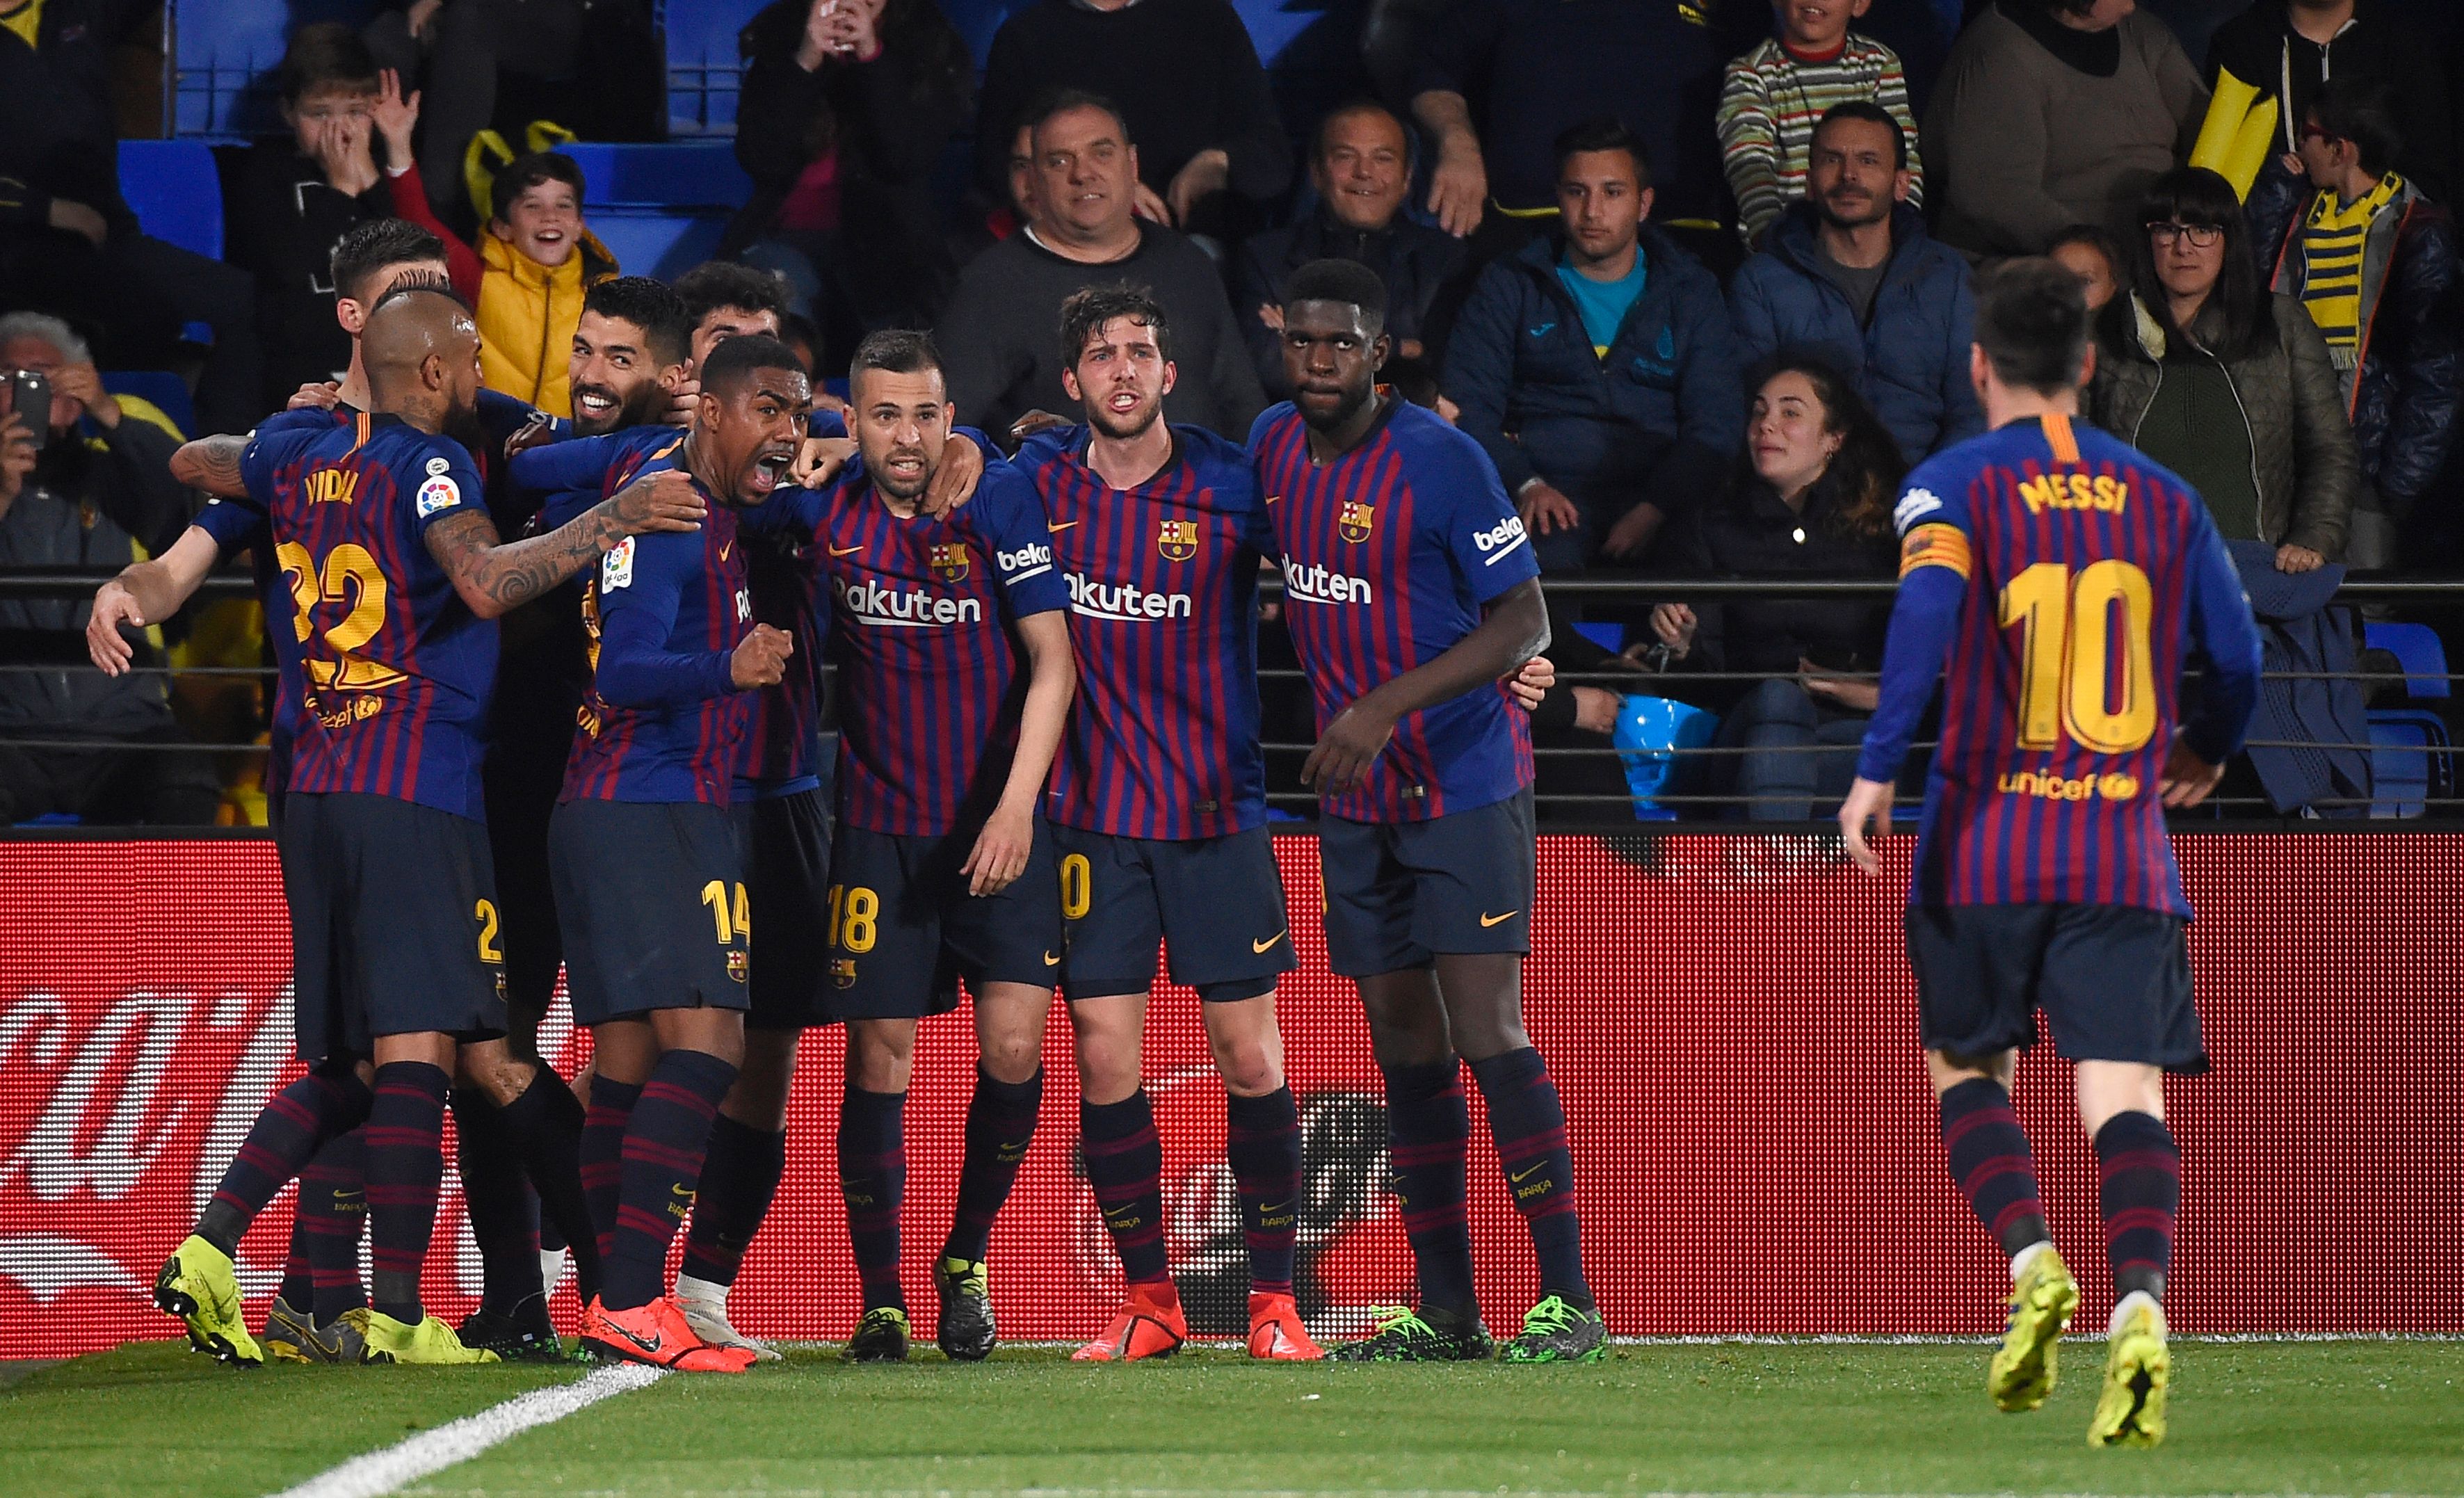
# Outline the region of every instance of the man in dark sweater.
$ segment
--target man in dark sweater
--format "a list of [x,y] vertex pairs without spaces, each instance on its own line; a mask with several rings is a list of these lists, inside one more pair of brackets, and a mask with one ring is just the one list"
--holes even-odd
[[1403,212],[1411,176],[1409,141],[1401,121],[1373,101],[1339,108],[1322,122],[1312,152],[1311,178],[1318,201],[1316,209],[1289,227],[1253,236],[1241,245],[1234,261],[1234,305],[1265,389],[1277,400],[1289,396],[1282,351],[1280,304],[1284,278],[1303,265],[1321,258],[1350,258],[1376,272],[1387,292],[1386,333],[1395,340],[1395,359],[1434,363],[1440,351],[1429,345],[1430,313],[1441,287],[1454,275],[1463,258],[1463,243],[1439,230],[1418,223]]
[[1127,282],[1146,287],[1164,304],[1173,328],[1178,379],[1164,408],[1167,420],[1203,427],[1240,442],[1265,403],[1213,260],[1182,235],[1133,213],[1139,155],[1116,108],[1092,95],[1065,91],[1034,111],[1034,216],[1023,231],[982,252],[967,266],[935,331],[949,393],[959,420],[1007,442],[1009,427],[1029,410],[1067,411],[1057,332],[1060,305],[1069,295],[1092,285]]
[[1009,14],[992,43],[979,94],[977,180],[993,202],[1007,200],[1009,137],[1042,91],[1079,89],[1114,100],[1129,135],[1142,145],[1137,199],[1142,215],[1194,232],[1221,233],[1252,225],[1290,184],[1291,153],[1252,40],[1228,0],[1040,0]]

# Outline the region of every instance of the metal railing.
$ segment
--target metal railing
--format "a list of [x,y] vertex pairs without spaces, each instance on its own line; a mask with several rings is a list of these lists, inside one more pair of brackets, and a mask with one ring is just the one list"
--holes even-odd
[[[1637,617],[1655,601],[1714,602],[1777,598],[1887,601],[1897,588],[1887,580],[1705,580],[1579,577],[1545,581],[1551,605],[1614,604]],[[1852,756],[1855,748],[1824,742],[1760,746],[1710,743],[1655,748],[1678,768],[1673,788],[1652,795],[1649,804],[1686,826],[1748,826],[1736,819],[1757,804],[1804,804],[1806,794],[1758,795],[1684,786],[1694,769],[1752,755]],[[1621,751],[1605,742],[1538,747],[1538,802],[1545,819],[1625,827],[1669,827],[1667,820],[1637,822],[1633,794],[1565,788],[1563,770],[1617,763]],[[1746,686],[1793,676],[1788,672],[1727,671],[1573,671],[1559,668],[1560,685],[1598,687],[1621,694],[1690,696],[1703,687]],[[2372,579],[2347,582],[2336,603],[2372,610],[2464,614],[2464,580]],[[0,727],[0,749],[68,753],[259,754],[263,742],[137,742]],[[2464,818],[2451,745],[2443,739],[2376,752],[2414,763],[2423,789],[2405,798],[2405,818]],[[1270,804],[1285,814],[1312,815],[1317,798],[1298,784],[1298,769],[1311,748],[1309,724],[1269,719],[1265,744]],[[108,576],[77,569],[22,568],[0,573],[0,604],[87,599]],[[2412,683],[2464,681],[2464,673],[2398,670],[2344,673],[2277,671],[2263,673],[2270,680],[2350,679],[2365,690],[2403,688],[2410,714],[2444,716],[2444,702],[2409,697]],[[2224,791],[2179,823],[2195,826],[2226,818],[2274,823],[2283,817],[2265,797],[2235,789],[2232,779]],[[265,681],[274,674],[270,667],[140,665],[136,673],[175,679]],[[224,572],[206,581],[188,610],[219,600],[255,598],[252,579]],[[2387,796],[2321,798],[2310,804],[2316,815],[2347,816],[2387,804]],[[11,675],[94,671],[83,662],[0,662],[0,695]],[[2250,741],[2255,749],[2358,749],[2371,753],[2370,744],[2262,738]],[[1299,669],[1265,667],[1258,674],[1269,686],[1305,681]],[[1261,587],[1270,603],[1282,593],[1271,573]],[[1815,795],[1815,819],[1828,819],[1833,808]],[[1837,679],[1872,682],[1876,673],[1840,672]],[[1912,746],[1912,760],[1935,747],[1925,739]],[[1922,799],[1911,792],[1899,798],[1903,811]],[[1754,823],[1757,828],[1786,829],[1786,823]]]

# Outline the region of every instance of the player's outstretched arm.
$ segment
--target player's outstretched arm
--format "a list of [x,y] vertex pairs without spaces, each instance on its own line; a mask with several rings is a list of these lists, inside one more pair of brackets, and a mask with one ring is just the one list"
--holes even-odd
[[990,896],[1015,881],[1025,870],[1031,848],[1034,813],[1063,735],[1075,685],[1075,666],[1068,641],[1066,612],[1051,610],[1021,617],[1016,625],[1029,659],[1029,684],[1023,704],[1018,745],[1001,797],[960,871],[969,877],[970,894]]
[[427,546],[473,614],[494,619],[553,588],[591,565],[627,536],[656,531],[696,531],[707,507],[688,474],[666,470],[637,481],[568,523],[544,535],[509,543],[501,541],[491,518],[475,508],[437,519],[425,533]]
[[86,633],[90,658],[108,677],[122,674],[133,663],[134,647],[121,632],[121,628],[143,628],[170,617],[192,596],[218,560],[221,548],[215,538],[202,527],[190,525],[163,556],[130,564],[99,590],[91,608]]
[[1969,582],[1964,569],[1944,563],[1913,565],[1903,577],[1888,628],[1878,703],[1863,738],[1857,778],[1838,816],[1847,851],[1859,868],[1871,875],[1881,873],[1880,862],[1865,839],[1869,823],[1886,828],[1895,782],[1919,720],[1931,697],[1950,646]]
[[1480,625],[1439,656],[1380,685],[1349,706],[1331,720],[1303,765],[1302,781],[1322,796],[1342,794],[1360,782],[1404,716],[1494,683],[1547,649],[1551,634],[1538,580],[1529,579],[1495,598]]
[[250,440],[244,435],[225,435],[209,436],[186,443],[173,453],[169,467],[172,477],[185,486],[227,498],[246,497],[247,493],[241,464]]

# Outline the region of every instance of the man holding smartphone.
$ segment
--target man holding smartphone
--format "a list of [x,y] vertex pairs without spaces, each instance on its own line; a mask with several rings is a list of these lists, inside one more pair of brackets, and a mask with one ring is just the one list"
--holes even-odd
[[[159,412],[140,401],[118,401],[103,390],[85,342],[62,321],[40,314],[0,316],[0,569],[49,566],[92,571],[115,570],[134,560],[136,545],[157,554],[175,541],[191,518],[190,499],[167,469],[180,438]],[[0,601],[0,635],[12,641],[12,659],[59,669],[0,674],[0,826],[60,813],[97,824],[211,825],[220,802],[220,786],[208,756],[132,746],[182,741],[159,674],[101,675],[86,668],[83,636],[88,599],[61,598]]]

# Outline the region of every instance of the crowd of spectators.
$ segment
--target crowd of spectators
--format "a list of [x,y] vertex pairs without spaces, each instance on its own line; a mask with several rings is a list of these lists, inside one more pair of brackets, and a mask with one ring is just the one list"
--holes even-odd
[[[1997,257],[2050,253],[2079,275],[2101,318],[2092,417],[2191,478],[2232,539],[2253,542],[2281,574],[2464,562],[2454,423],[2464,366],[2464,294],[2452,216],[2464,28],[2442,0],[1394,0],[1371,6],[1349,97],[1280,86],[1230,0],[1033,0],[1003,17],[980,71],[936,0],[774,0],[746,25],[735,151],[754,187],[724,231],[718,254],[776,287],[772,319],[829,374],[868,330],[933,326],[962,420],[1002,437],[1071,408],[1055,354],[1056,308],[1089,285],[1144,285],[1171,313],[1177,371],[1167,414],[1238,439],[1283,387],[1279,304],[1284,277],[1315,257],[1355,259],[1387,286],[1393,386],[1452,418],[1488,452],[1550,576],[1601,567],[1658,577],[1889,577],[1889,493],[1905,468],[1982,429],[1969,372],[1973,269]],[[25,418],[0,429],[0,562],[111,563],[105,552],[153,546],[189,513],[160,465],[170,430],[102,392],[94,365],[185,372],[201,427],[237,430],[348,360],[327,265],[334,239],[368,217],[401,217],[437,233],[480,321],[487,385],[568,416],[567,356],[588,287],[625,271],[586,224],[587,182],[560,141],[648,138],[660,57],[645,0],[413,0],[296,31],[278,78],[283,133],[227,155],[224,263],[144,236],[118,190],[112,57],[149,10],[131,0],[0,0],[0,307],[42,314],[0,343],[0,364],[55,371],[51,438],[32,459]],[[1881,615],[1871,606],[1661,599],[1624,607],[1559,606],[1562,664],[1720,713],[1720,769],[1699,787],[1755,816],[1800,819],[1837,794],[1869,694]],[[178,754],[112,798],[21,755],[0,758],[0,821],[54,809],[137,820],[182,797]],[[0,720],[67,739],[176,734],[161,687],[53,701],[0,682]],[[1542,742],[1605,747],[1620,692],[1576,680],[1543,704]],[[10,638],[76,627],[11,605]],[[1597,770],[1558,759],[1563,784],[1597,790]]]

